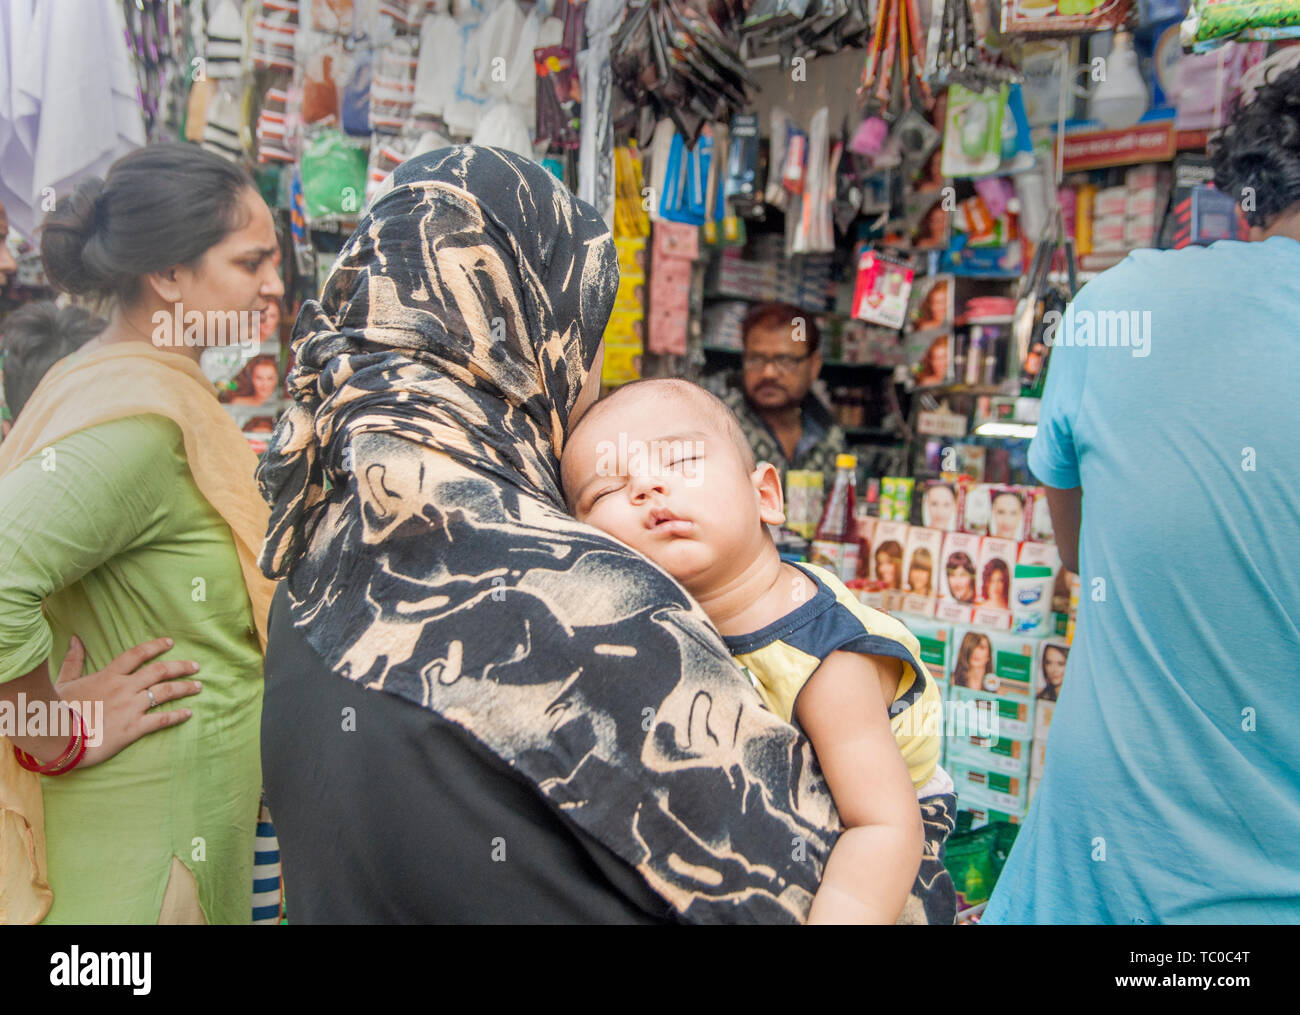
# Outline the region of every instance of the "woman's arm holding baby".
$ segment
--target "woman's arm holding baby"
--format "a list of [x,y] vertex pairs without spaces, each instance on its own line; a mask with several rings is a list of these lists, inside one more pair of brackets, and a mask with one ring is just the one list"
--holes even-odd
[[793,714],[811,742],[845,828],[829,858],[807,922],[811,924],[895,923],[902,910],[920,868],[925,834],[913,784],[894,737],[882,688],[882,677],[896,687],[902,668],[899,660],[835,651],[822,662],[797,697]]

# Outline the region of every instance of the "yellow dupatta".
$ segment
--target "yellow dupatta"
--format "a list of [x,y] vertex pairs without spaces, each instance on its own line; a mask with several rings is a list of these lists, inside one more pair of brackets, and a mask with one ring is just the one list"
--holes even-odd
[[[92,426],[135,415],[156,414],[172,420],[181,431],[191,472],[201,493],[226,521],[232,532],[261,645],[265,651],[268,611],[275,584],[262,575],[256,562],[267,530],[269,512],[254,483],[257,457],[217,398],[215,390],[194,361],[182,355],[161,351],[141,340],[103,346],[68,357],[51,368],[23,409],[9,437],[0,445],[0,477],[53,443]],[[41,777],[18,766],[7,738],[0,737],[0,924],[41,922],[51,907],[54,895],[47,881]]]

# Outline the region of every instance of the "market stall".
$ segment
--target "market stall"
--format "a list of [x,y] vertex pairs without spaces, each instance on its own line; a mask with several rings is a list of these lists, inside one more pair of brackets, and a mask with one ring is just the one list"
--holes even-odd
[[[785,469],[786,523],[772,532],[785,559],[829,565],[868,604],[905,620],[944,694],[944,764],[954,777],[961,811],[947,861],[970,917],[978,913],[1035,793],[1056,701],[1067,669],[1080,582],[1061,565],[1044,496],[1025,461],[1055,343],[1085,340],[1067,307],[1080,286],[1133,251],[1248,238],[1241,199],[1215,190],[1206,146],[1242,97],[1300,58],[1300,18],[1289,0],[1243,6],[1198,0],[972,0],[643,0],[138,0],[110,5],[122,28],[102,66],[131,107],[114,134],[126,145],[184,139],[250,165],[280,227],[287,299],[249,347],[207,350],[204,368],[259,451],[286,401],[290,330],[301,300],[317,295],[341,244],[403,159],[457,142],[501,146],[535,159],[606,217],[617,243],[622,282],[605,335],[604,384],[608,390],[642,377],[687,377],[728,398],[743,396],[744,323],[754,306],[776,301],[808,316],[821,338],[813,390],[853,460],[848,499],[832,496],[835,469]],[[55,190],[103,167],[91,161],[43,181],[9,144],[0,167],[6,201],[23,210],[9,241],[19,263],[4,292],[4,308],[49,297],[31,239],[46,186]],[[1139,314],[1086,341],[1124,345],[1142,357],[1150,326]]]

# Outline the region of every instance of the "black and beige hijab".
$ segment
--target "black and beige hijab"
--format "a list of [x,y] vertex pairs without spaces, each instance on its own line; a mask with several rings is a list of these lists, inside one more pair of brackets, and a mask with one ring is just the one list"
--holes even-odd
[[258,474],[273,513],[261,563],[267,576],[286,578],[294,622],[333,670],[366,687],[400,696],[461,727],[533,783],[554,808],[630,863],[683,919],[697,922],[790,921],[804,917],[839,824],[806,742],[765,709],[700,610],[671,578],[622,544],[565,514],[557,464],[574,404],[611,310],[618,278],[614,244],[603,221],[538,165],[501,150],[463,146],[419,156],[396,170],[394,189],[377,202],[342,250],[320,300],[306,302],[294,330],[293,406],[278,427]]

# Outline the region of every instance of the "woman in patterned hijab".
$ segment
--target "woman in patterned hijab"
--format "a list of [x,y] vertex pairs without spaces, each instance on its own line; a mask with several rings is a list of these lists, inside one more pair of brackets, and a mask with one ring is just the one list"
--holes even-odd
[[[560,831],[579,840],[615,885],[618,867],[660,906],[659,917],[694,922],[794,922],[803,918],[840,825],[804,738],[766,711],[699,608],[667,574],[614,539],[566,515],[557,464],[589,371],[593,374],[618,281],[615,248],[603,220],[536,164],[501,150],[461,146],[410,159],[343,247],[319,303],[307,301],[294,328],[293,407],[280,422],[258,476],[273,513],[261,563],[267,576],[285,579],[273,609],[263,741],[265,780],[283,851],[289,912],[330,919],[466,919],[453,902],[481,873],[448,874],[447,844],[435,870],[415,834],[409,855],[392,845],[410,816],[384,810],[396,782],[407,804],[437,793],[436,780],[471,755],[523,785]],[[432,764],[393,730],[376,730],[339,702],[394,697],[467,753]],[[533,911],[498,863],[490,895],[518,919],[610,911],[586,906]],[[373,846],[409,873],[377,878],[362,854]],[[342,912],[324,899],[384,895],[370,907]],[[573,872],[541,870],[545,894]],[[454,814],[427,812],[445,841]],[[425,890],[431,909],[412,908],[405,895]]]

